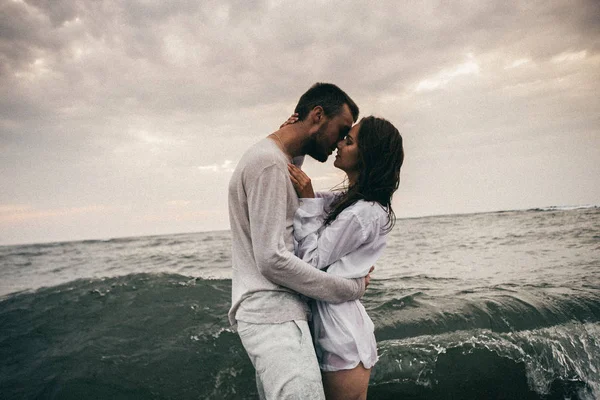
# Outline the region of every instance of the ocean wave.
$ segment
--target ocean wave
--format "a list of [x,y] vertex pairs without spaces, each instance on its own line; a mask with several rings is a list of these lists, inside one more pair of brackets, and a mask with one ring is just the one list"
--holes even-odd
[[528,209],[527,211],[545,212],[548,211],[566,211],[586,209],[595,209],[600,208],[600,206],[598,205],[566,205],[564,206],[553,206],[543,207]]
[[425,335],[413,338],[378,342],[380,360],[372,373],[373,387],[369,392],[376,398],[383,398],[386,392],[419,392],[422,398],[505,398],[525,399],[546,396],[557,398],[592,399],[600,397],[600,380],[594,365],[600,354],[600,325],[596,323],[570,323],[549,328],[506,333],[498,333],[487,330],[460,331],[438,335]]
[[419,291],[400,296],[394,296],[389,293],[367,293],[364,300],[365,306],[375,324],[377,337],[383,340],[413,337],[431,333],[440,334],[461,330],[482,329],[489,329],[496,332],[508,332],[547,327],[572,321],[587,322],[600,322],[600,293],[596,290],[569,290],[564,288],[530,287],[493,288],[462,290],[446,297],[435,296]]
[[[36,257],[41,257],[50,254],[52,250],[48,250],[48,247],[38,247],[37,245],[33,248],[27,248],[15,247],[10,249],[14,251],[7,251],[2,253],[2,257],[23,257],[27,258]],[[56,246],[51,246],[54,247]]]
[[[229,326],[226,315],[230,304],[231,280],[213,280],[174,274],[133,274],[125,276],[101,279],[81,279],[57,286],[9,296],[0,302],[0,366],[3,372],[2,385],[4,398],[26,398],[75,396],[93,392],[101,397],[244,399],[256,398],[253,369],[238,337]],[[475,328],[478,324],[469,322],[466,329],[456,329],[460,324],[449,323],[454,318],[467,318],[473,310],[464,309],[462,314],[452,317],[450,313],[427,314],[436,298],[417,291],[383,302],[381,310],[371,311],[376,326],[380,360],[373,372],[369,398],[376,399],[407,397],[416,393],[423,399],[443,398],[444,393],[460,398],[494,398],[494,394],[505,394],[504,398],[537,399],[548,396],[590,399],[600,394],[595,361],[600,358],[600,325],[597,321],[557,321],[551,326],[501,331]],[[508,317],[505,313],[494,314],[498,309],[522,312],[533,305],[502,296],[487,304],[486,319]],[[385,318],[389,313],[400,319],[386,339],[380,327],[390,321]],[[579,297],[574,303],[555,304],[555,309],[584,308],[591,305]],[[406,332],[411,318],[422,325],[421,334]],[[531,319],[531,314],[524,314],[522,320]]]
[[447,282],[459,280],[457,279],[459,278],[451,277],[438,277],[425,274],[418,274],[414,275],[403,275],[401,279],[403,280],[401,281],[419,280],[436,281],[449,281]]

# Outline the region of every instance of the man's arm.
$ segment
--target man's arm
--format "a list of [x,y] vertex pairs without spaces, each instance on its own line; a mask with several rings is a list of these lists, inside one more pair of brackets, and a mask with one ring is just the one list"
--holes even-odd
[[279,285],[284,286],[309,297],[332,303],[339,303],[360,298],[365,293],[365,278],[353,279],[347,279],[328,274],[317,269],[297,257],[286,248],[284,239],[286,220],[288,174],[273,164],[263,169],[250,187],[246,187],[251,234],[255,259],[259,270],[267,279]]

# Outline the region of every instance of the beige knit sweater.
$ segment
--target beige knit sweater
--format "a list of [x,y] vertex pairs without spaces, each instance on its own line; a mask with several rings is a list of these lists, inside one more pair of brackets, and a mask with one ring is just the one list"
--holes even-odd
[[254,323],[278,323],[293,320],[306,320],[308,309],[305,299],[301,295],[332,303],[339,303],[360,298],[365,292],[364,278],[348,279],[328,274],[297,258],[294,254],[293,221],[299,202],[288,175],[287,165],[290,161],[273,140],[265,138],[250,148],[240,160],[230,180],[228,198],[232,240],[232,304],[229,314],[229,322],[234,326],[237,320]]

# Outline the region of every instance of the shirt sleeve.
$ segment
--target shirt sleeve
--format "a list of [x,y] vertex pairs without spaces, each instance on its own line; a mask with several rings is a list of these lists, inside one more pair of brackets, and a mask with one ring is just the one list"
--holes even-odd
[[318,198],[323,200],[324,209],[328,209],[340,193],[330,192],[332,191],[327,191],[325,192],[316,192],[315,194],[315,198]]
[[366,243],[369,237],[369,232],[365,228],[355,213],[348,209],[338,215],[336,219],[327,226],[323,226],[325,215],[320,199],[302,199],[302,204],[296,213],[294,221],[294,236],[298,243],[297,248],[298,257],[319,269],[325,268]]
[[301,258],[303,258],[303,250],[307,247],[302,248],[300,245],[301,241],[309,235],[318,231],[323,225],[326,214],[324,210],[325,199],[316,197],[318,198],[304,198],[300,200],[300,206],[297,210],[294,217],[294,237],[297,242],[296,254]]
[[284,238],[286,233],[287,185],[288,175],[274,164],[263,169],[257,178],[247,190],[247,195],[250,229],[254,256],[259,272],[269,280],[279,285],[284,286],[311,298],[333,303],[339,303],[360,298],[364,294],[365,288],[364,278],[354,279],[348,279],[335,276],[316,269],[300,259],[287,249]]
[[315,232],[322,226],[327,214],[326,210],[335,199],[336,195],[331,192],[315,192],[315,198],[304,198],[300,199],[300,206],[297,210],[294,219],[294,236],[297,241],[311,233]]

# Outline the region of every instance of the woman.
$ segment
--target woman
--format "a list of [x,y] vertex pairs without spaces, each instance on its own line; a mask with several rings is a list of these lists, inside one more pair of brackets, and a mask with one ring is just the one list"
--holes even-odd
[[[397,129],[389,122],[383,119],[370,116],[363,119],[351,129],[346,137],[338,142],[334,166],[346,172],[348,187],[341,193],[314,193],[310,180],[303,171],[293,165],[289,165],[290,178],[301,200],[301,204],[295,215],[294,234],[298,243],[297,255],[307,262],[330,273],[349,278],[365,276],[384,250],[386,233],[390,231],[396,221],[391,202],[392,196],[399,184],[400,169],[404,158],[402,138]],[[366,399],[370,371],[378,358],[373,324],[359,300],[337,304],[316,301],[312,302],[313,318],[313,335],[317,356],[322,372],[324,388],[327,399]],[[293,116],[287,123],[294,123]]]

